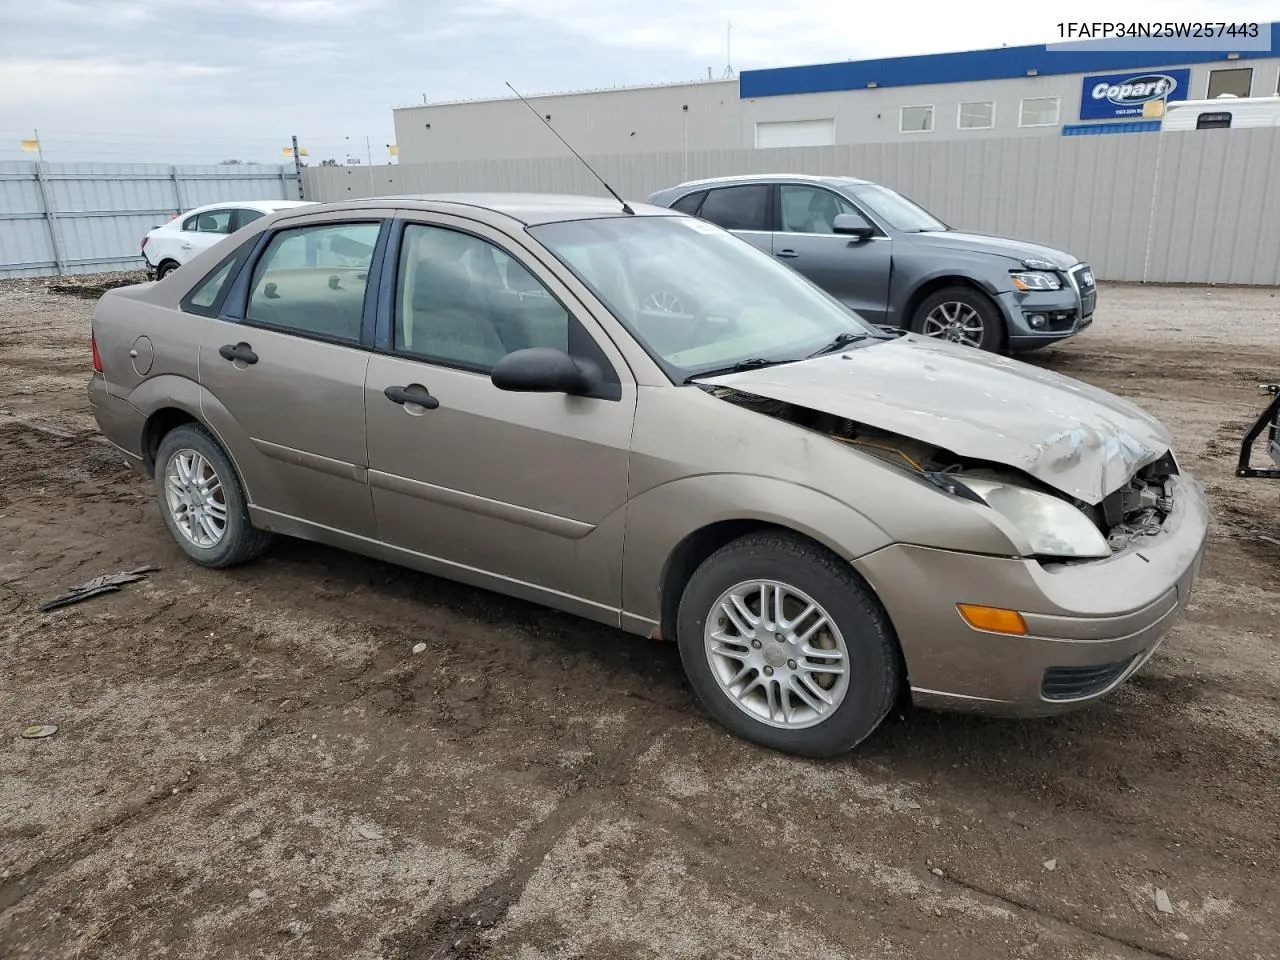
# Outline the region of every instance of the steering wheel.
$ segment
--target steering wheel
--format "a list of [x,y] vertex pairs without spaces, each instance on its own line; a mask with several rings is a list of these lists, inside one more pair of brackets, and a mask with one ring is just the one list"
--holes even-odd
[[708,328],[718,328],[725,329],[732,328],[736,323],[737,305],[729,298],[721,296],[709,300],[698,309],[689,330],[689,338],[692,343],[699,343],[699,333]]

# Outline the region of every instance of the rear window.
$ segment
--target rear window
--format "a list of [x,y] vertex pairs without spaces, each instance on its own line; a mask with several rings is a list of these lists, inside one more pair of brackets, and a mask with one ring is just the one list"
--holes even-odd
[[228,292],[239,270],[258,240],[258,236],[254,236],[235,250],[208,273],[181,301],[180,306],[184,312],[213,317],[218,315]]
[[767,231],[767,207],[770,187],[766,185],[744,185],[711,190],[702,205],[699,216],[729,230]]
[[706,191],[698,191],[681,198],[671,205],[671,209],[684,213],[692,215],[697,213],[699,205],[706,194]]

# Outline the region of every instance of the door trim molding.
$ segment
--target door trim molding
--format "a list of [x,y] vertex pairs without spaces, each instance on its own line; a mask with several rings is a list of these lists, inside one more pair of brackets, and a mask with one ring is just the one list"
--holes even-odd
[[377,488],[527,527],[572,540],[582,539],[596,528],[593,524],[540,511],[376,470],[372,468],[366,472],[369,484]]
[[366,467],[277,444],[258,438],[251,438],[252,443],[261,454],[269,459],[310,469],[346,480],[350,480],[359,483],[366,483],[368,471]]

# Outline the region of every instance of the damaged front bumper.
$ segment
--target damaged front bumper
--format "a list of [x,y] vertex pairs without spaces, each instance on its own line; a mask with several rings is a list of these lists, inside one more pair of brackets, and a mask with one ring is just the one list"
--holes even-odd
[[[891,545],[857,560],[854,565],[880,595],[897,632],[906,663],[913,699],[922,706],[1005,715],[1032,716],[1063,712],[1108,694],[1139,669],[1161,644],[1187,602],[1201,562],[1208,528],[1208,507],[1201,488],[1185,475],[1174,480],[1173,508],[1158,534],[1138,538],[1123,550],[1104,560],[1073,563],[1042,563],[1032,559],[977,556],[906,544]],[[956,610],[958,602],[1020,611],[1029,631],[1025,636],[982,631],[969,626]]]

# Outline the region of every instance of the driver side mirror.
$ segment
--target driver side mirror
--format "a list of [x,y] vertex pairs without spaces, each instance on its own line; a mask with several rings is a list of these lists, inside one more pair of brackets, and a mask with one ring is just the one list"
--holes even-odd
[[859,215],[850,213],[843,213],[837,215],[834,219],[832,228],[834,233],[839,234],[850,235],[858,239],[866,239],[874,235],[874,227]]
[[588,392],[592,386],[592,378],[584,368],[567,353],[554,348],[536,347],[518,350],[508,354],[498,361],[491,373],[491,381],[498,389],[507,391],[561,393],[576,395]]

